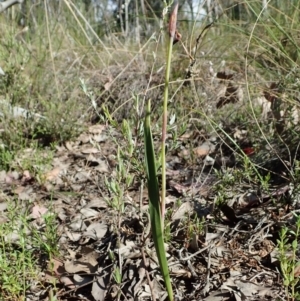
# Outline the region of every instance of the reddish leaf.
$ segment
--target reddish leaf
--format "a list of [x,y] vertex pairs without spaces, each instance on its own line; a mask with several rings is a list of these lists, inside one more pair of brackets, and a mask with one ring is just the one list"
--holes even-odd
[[242,149],[244,153],[248,156],[250,156],[254,154],[255,152],[255,151],[253,147],[246,147]]

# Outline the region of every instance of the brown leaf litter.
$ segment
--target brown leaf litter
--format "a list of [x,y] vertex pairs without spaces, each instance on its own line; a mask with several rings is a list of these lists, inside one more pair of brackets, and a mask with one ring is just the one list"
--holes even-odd
[[[50,289],[58,300],[85,298],[84,300],[150,300],[154,296],[159,300],[167,300],[151,236],[146,187],[137,167],[133,168],[127,156],[123,158],[129,167],[127,171],[135,179],[129,187],[121,181],[123,188],[120,211],[115,208],[113,192],[106,185],[117,180],[118,162],[116,158],[118,146],[126,153],[126,141],[115,129],[107,125],[94,125],[72,142],[57,147],[52,164],[40,179],[29,172],[1,172],[1,220],[6,221],[6,205],[8,200],[18,196],[20,209],[24,213],[29,206],[29,218],[28,236],[34,228],[43,231],[43,216],[49,212],[55,212],[59,242],[59,256],[49,259],[47,267],[41,274],[38,285],[27,293],[31,300],[48,300]],[[216,202],[217,188],[220,181],[213,172],[211,166],[205,166],[205,154],[195,154],[194,162],[175,153],[168,156],[168,164],[167,225],[170,237],[166,241],[167,256],[174,290],[177,300],[273,300],[285,296],[278,265],[271,255],[275,248],[278,231],[282,225],[292,223],[288,218],[292,212],[290,207],[282,208],[280,200],[287,197],[291,191],[289,186],[280,187],[268,192],[260,192],[254,183],[243,183],[224,192],[227,197],[220,208]],[[18,231],[13,231],[6,239],[18,244]],[[209,156],[215,156],[221,145],[217,142],[209,151]],[[144,151],[141,144],[137,147],[136,159]],[[210,141],[209,137],[200,141],[200,146]],[[177,139],[184,149],[184,139]],[[118,281],[118,272],[123,276]]]

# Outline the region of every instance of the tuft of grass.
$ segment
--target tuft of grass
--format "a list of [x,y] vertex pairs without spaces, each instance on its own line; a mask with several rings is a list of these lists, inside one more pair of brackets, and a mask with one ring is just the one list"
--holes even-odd
[[286,292],[287,300],[300,300],[299,287],[299,269],[300,263],[297,256],[298,248],[298,244],[300,232],[300,217],[297,215],[295,215],[295,225],[293,230],[285,226],[281,229],[277,243],[278,243],[279,258],[281,271],[283,278],[283,283],[286,288]]
[[25,205],[16,204],[16,200],[9,201],[5,218],[6,222],[0,222],[0,234],[1,238],[0,243],[0,295],[2,300],[25,300],[26,293],[31,286],[39,283],[40,273],[38,262],[41,262],[43,257],[49,258],[53,255],[57,254],[58,250],[57,244],[58,240],[55,218],[55,215],[49,211],[47,214],[42,217],[43,220],[42,227],[38,229],[29,222],[28,217],[28,212]]

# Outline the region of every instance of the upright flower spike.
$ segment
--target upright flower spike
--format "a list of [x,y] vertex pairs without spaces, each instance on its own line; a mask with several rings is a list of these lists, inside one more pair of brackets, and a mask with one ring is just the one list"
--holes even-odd
[[178,7],[178,3],[176,3],[172,12],[170,16],[169,23],[169,34],[171,39],[173,39],[173,42],[174,44],[179,41],[179,40],[181,36],[177,31],[176,28],[177,21]]
[[[167,123],[167,110],[168,100],[169,82],[171,66],[172,50],[173,44],[177,42],[179,37],[179,34],[176,29],[177,18],[178,8],[178,3],[176,3],[172,12],[170,15],[168,31],[170,37],[168,47],[166,64],[164,93],[163,102],[162,134],[161,157],[161,168],[162,172],[161,179],[162,184],[161,187],[161,212],[162,220],[164,222],[165,210],[166,188],[166,145]],[[162,228],[164,228],[163,222],[162,223]]]

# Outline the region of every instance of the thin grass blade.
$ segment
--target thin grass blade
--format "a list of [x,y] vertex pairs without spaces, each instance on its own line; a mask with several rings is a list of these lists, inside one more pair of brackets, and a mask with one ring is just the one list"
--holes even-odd
[[170,278],[164,243],[162,224],[162,219],[160,209],[160,195],[158,182],[157,177],[155,156],[152,135],[150,123],[150,100],[148,103],[144,126],[145,145],[146,165],[148,185],[149,204],[151,225],[152,233],[156,251],[161,271],[165,284],[170,301],[173,301],[173,293]]

